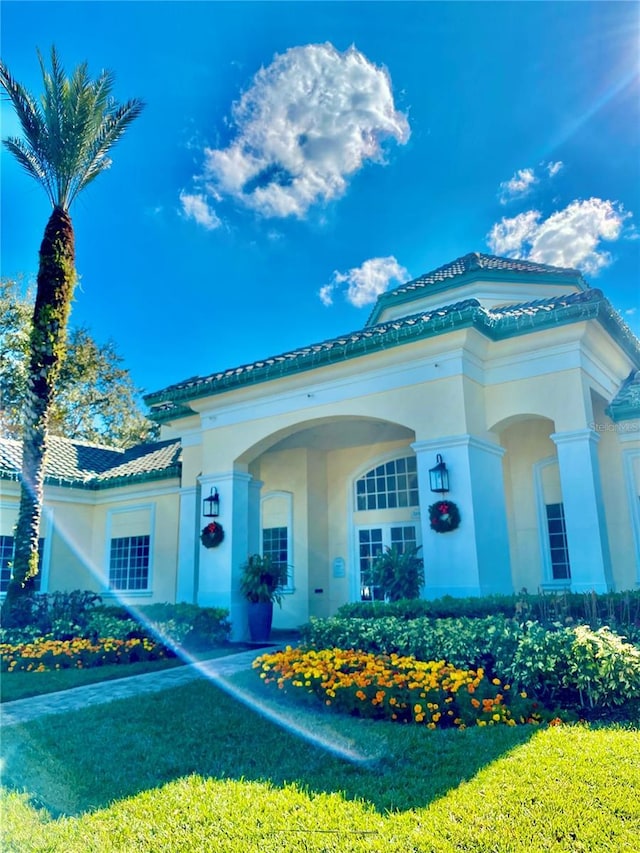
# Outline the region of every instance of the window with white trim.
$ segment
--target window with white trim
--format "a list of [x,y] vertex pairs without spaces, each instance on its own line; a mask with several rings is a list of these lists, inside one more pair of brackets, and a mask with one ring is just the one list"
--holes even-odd
[[417,507],[419,503],[417,469],[415,455],[390,460],[373,468],[357,480],[355,484],[355,507],[357,511],[391,509],[407,507]]
[[263,557],[270,557],[274,564],[287,566],[287,582],[281,591],[285,593],[292,593],[294,589],[292,542],[292,533],[293,521],[292,517],[293,501],[293,496],[290,492],[276,491],[263,496],[261,503],[261,527],[262,531],[261,552]]
[[[12,573],[12,568],[14,557],[14,536],[1,535],[0,538],[0,592],[3,593],[7,591]],[[38,543],[38,573],[34,580],[33,589],[40,592],[41,586],[44,548],[44,538],[39,538]]]
[[546,513],[550,561],[553,580],[569,580],[571,576],[563,502],[545,504]]
[[109,575],[109,588],[115,590],[147,590],[149,586],[149,571],[150,537],[147,535],[112,538],[110,548]]

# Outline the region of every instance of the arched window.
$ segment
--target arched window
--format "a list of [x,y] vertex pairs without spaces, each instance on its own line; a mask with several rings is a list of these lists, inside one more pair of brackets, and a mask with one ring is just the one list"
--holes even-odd
[[388,509],[407,507],[415,507],[419,506],[416,460],[415,456],[407,456],[383,463],[370,470],[355,482],[355,503],[357,511]]

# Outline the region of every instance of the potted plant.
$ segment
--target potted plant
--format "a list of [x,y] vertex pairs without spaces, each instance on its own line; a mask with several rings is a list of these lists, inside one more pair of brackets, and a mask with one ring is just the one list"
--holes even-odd
[[248,609],[249,627],[251,640],[255,642],[263,642],[269,639],[272,623],[274,602],[281,606],[281,590],[287,584],[288,568],[287,564],[274,562],[271,557],[252,554],[244,566],[240,584],[241,592],[249,603]]
[[424,566],[423,559],[417,555],[422,546],[411,547],[401,550],[396,544],[385,549],[384,553],[380,554],[372,566],[372,577],[373,585],[380,588],[385,600],[392,602],[404,599],[414,599],[419,597],[421,588],[424,584]]

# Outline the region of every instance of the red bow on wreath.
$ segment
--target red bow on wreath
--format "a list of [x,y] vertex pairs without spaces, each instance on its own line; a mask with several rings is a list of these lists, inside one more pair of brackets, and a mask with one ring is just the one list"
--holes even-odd
[[460,523],[460,513],[456,504],[452,501],[441,501],[433,504],[429,507],[430,527],[436,532],[442,533],[449,532],[456,529]]

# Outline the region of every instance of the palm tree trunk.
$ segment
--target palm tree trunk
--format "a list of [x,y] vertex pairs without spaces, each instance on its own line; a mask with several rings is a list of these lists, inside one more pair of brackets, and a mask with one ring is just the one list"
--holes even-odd
[[30,340],[30,355],[28,389],[23,418],[23,450],[20,507],[15,533],[15,551],[12,577],[2,609],[3,622],[7,628],[11,625],[16,602],[32,588],[38,572],[38,537],[42,508],[48,419],[55,384],[65,352],[67,324],[75,282],[75,255],[73,226],[69,215],[62,207],[55,207],[47,224],[41,246],[36,296]]

